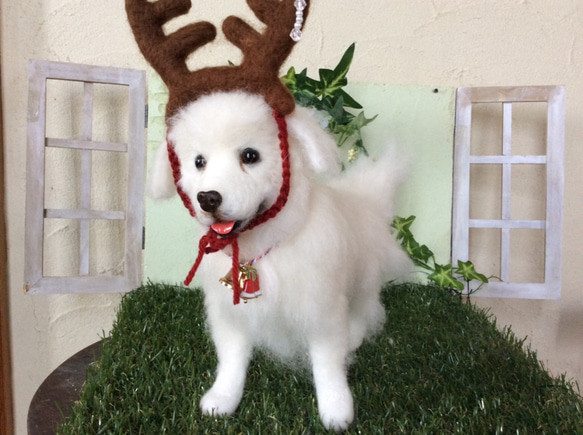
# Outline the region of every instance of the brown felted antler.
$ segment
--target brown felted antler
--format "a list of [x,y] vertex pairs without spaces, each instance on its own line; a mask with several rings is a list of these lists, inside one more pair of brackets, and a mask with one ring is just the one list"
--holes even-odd
[[[166,110],[166,119],[170,118],[183,106],[203,95],[219,91],[241,90],[262,95],[270,106],[283,115],[291,113],[295,106],[293,97],[279,79],[279,70],[295,44],[288,34],[294,25],[296,14],[293,0],[247,0],[250,9],[266,26],[264,32],[260,33],[238,17],[228,16],[223,23],[223,31],[227,39],[243,52],[243,60],[239,66],[208,67],[190,72],[185,61],[189,54],[216,38],[216,29],[211,23],[202,21],[190,24],[166,36],[161,26],[171,19],[187,13],[191,6],[190,0],[159,0],[155,2],[144,0],[126,0],[126,12],[136,40],[141,52],[161,77],[169,89],[169,99]],[[306,5],[302,15],[307,16],[308,10]]]

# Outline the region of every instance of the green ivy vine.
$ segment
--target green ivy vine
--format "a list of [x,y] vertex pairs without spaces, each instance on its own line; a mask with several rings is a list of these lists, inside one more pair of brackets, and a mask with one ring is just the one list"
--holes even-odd
[[348,162],[354,161],[361,151],[368,156],[361,134],[362,129],[377,117],[367,118],[362,110],[355,114],[346,109],[362,109],[362,106],[343,89],[347,85],[348,81],[346,77],[353,59],[356,44],[352,43],[343,55],[335,69],[319,69],[319,79],[310,78],[307,74],[307,69],[303,69],[300,73],[296,73],[295,67],[291,67],[281,79],[293,95],[297,103],[305,107],[312,107],[326,115],[328,129],[337,137],[337,143],[339,147],[352,140],[352,145],[348,153]]

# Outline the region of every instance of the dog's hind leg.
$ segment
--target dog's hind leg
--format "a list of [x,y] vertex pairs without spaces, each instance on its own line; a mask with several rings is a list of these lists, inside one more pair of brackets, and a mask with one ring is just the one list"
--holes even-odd
[[325,427],[337,431],[345,430],[354,418],[353,399],[348,383],[346,374],[347,346],[346,340],[339,340],[335,337],[326,337],[322,336],[310,343],[310,354],[320,417]]
[[248,365],[251,357],[252,347],[247,337],[235,329],[216,326],[213,333],[218,359],[217,375],[213,387],[202,397],[200,405],[204,415],[231,415],[239,405],[243,392]]

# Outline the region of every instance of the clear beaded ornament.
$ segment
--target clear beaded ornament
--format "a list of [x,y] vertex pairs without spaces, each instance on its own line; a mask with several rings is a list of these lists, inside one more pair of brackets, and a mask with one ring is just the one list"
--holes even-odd
[[307,0],[297,0],[293,3],[296,9],[296,18],[295,22],[294,27],[290,33],[290,36],[293,41],[298,42],[301,38],[302,34],[301,29],[303,22],[303,11],[307,5]]

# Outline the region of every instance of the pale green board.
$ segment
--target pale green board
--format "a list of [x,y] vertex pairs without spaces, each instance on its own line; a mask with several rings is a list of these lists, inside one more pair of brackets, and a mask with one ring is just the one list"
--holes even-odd
[[[198,249],[199,232],[195,221],[188,212],[177,195],[171,199],[159,201],[146,197],[144,272],[144,278],[158,282],[178,283],[184,280],[197,255]],[[166,130],[164,114],[166,102],[168,98],[167,89],[157,74],[149,71],[148,78],[149,93],[148,110],[148,175],[152,159],[157,149],[165,138]]]
[[450,263],[451,243],[452,183],[453,171],[453,147],[455,112],[455,88],[388,85],[353,84],[348,86],[347,90],[364,108],[366,117],[379,116],[364,129],[364,140],[372,155],[378,147],[393,143],[403,151],[404,156],[410,156],[412,161],[410,174],[399,194],[396,210],[399,216],[415,215],[416,219],[411,229],[419,242],[428,246],[436,255],[436,261],[443,263]]
[[[427,245],[435,252],[438,262],[449,262],[451,233],[452,182],[455,88],[430,87],[351,84],[346,90],[363,105],[367,118],[378,114],[377,119],[364,129],[363,139],[368,150],[373,154],[381,147],[393,142],[412,161],[410,176],[401,190],[397,206],[397,214],[401,216],[417,215],[412,229],[418,241]],[[197,256],[199,233],[196,225],[178,197],[165,201],[146,200],[146,241],[144,275],[147,279],[174,283],[182,282]],[[167,98],[166,89],[157,75],[149,74],[149,101],[148,168],[151,157],[165,136],[164,105]]]

